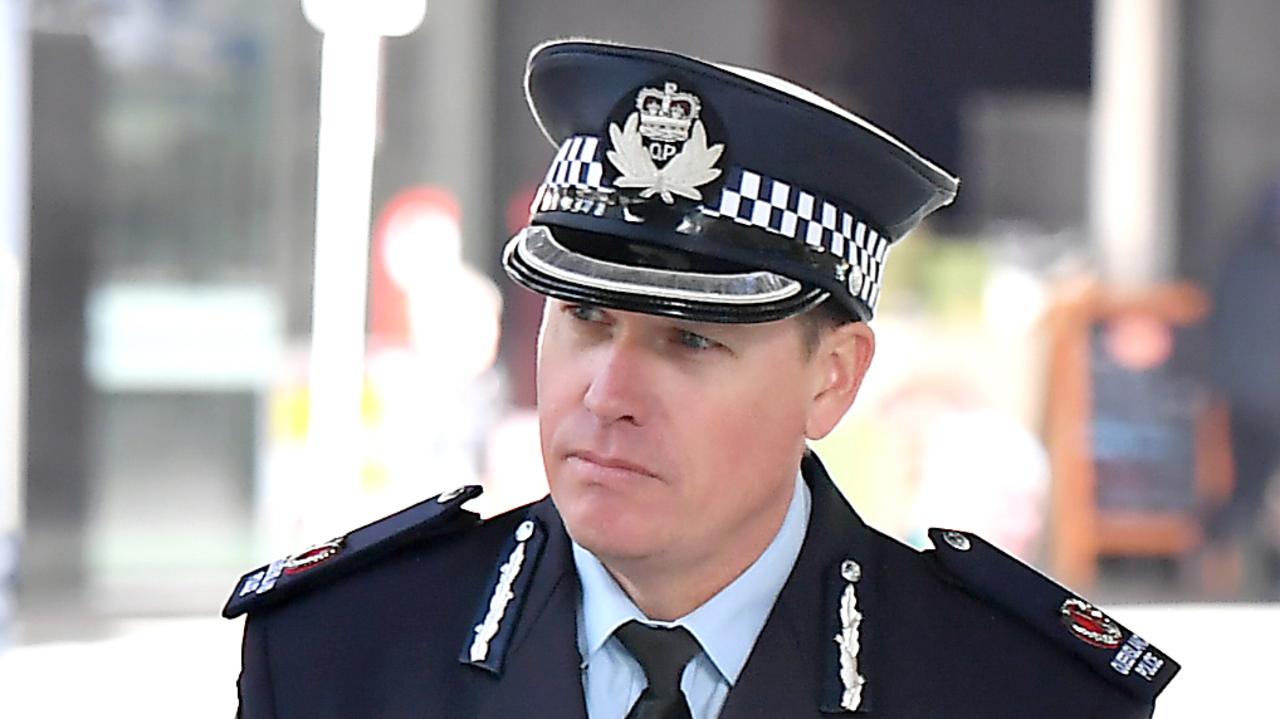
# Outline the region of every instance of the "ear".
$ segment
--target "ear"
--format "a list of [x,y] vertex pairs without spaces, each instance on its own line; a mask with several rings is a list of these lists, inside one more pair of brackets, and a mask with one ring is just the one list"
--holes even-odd
[[827,435],[846,413],[852,404],[873,357],[875,349],[875,332],[864,322],[850,322],[831,329],[824,333],[811,359],[813,393],[806,422],[806,438],[819,439]]

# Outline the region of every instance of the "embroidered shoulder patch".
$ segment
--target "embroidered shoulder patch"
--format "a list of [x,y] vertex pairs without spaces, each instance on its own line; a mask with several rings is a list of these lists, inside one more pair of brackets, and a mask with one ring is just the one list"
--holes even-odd
[[462,509],[462,504],[482,494],[481,486],[469,485],[426,500],[352,531],[346,535],[314,546],[261,567],[242,576],[221,614],[229,619],[250,611],[281,603],[314,587],[334,580],[386,556],[399,549],[432,537],[451,533],[473,525],[479,521],[479,515]]
[[1096,607],[1026,564],[993,546],[975,534],[951,530],[931,529],[929,535],[934,545],[936,560],[969,592],[1029,624],[1060,648],[1085,662],[1101,676],[1121,686],[1144,703],[1152,703],[1179,670],[1178,663]]

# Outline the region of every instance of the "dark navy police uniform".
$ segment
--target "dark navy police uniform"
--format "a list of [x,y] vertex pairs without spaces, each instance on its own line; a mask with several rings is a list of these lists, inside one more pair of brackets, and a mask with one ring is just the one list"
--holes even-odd
[[[457,496],[432,499],[351,534],[339,554],[310,570],[281,577],[274,589],[258,594],[258,571],[245,577],[226,611],[233,616],[248,610],[239,692],[243,719],[534,717],[585,718],[575,627],[578,586],[567,535],[549,498],[484,522],[461,506],[480,491],[473,486]],[[1119,632],[1109,646],[1101,628],[1095,644],[1082,640],[1061,608],[1077,597],[971,534],[933,532],[936,549],[919,553],[865,525],[846,503],[813,456],[802,467],[814,499],[810,525],[798,561],[721,713],[722,719],[815,717],[840,715],[839,598],[847,584],[842,564],[852,558],[859,564],[858,601],[862,613],[860,669],[866,681],[857,715],[899,718],[989,719],[1041,717],[1133,719],[1150,716],[1153,699],[1179,668],[1168,657],[1105,617],[1090,625]],[[518,544],[525,548],[510,600],[482,659],[471,653],[502,572]],[[533,531],[522,543],[515,537],[526,521]],[[1144,661],[1151,677],[1138,673]]]
[[[516,282],[554,298],[711,323],[781,320],[830,301],[860,322],[873,316],[888,247],[956,194],[957,180],[871,124],[779,78],[660,51],[581,41],[544,44],[531,55],[526,83],[533,112],[558,151],[534,203],[530,225],[507,244],[503,265]],[[249,572],[237,585],[223,615],[248,614],[239,684],[240,716],[247,719],[558,717],[587,719],[576,627],[581,590],[566,530],[550,498],[485,521],[463,507],[481,488],[471,486],[421,503],[341,537]],[[798,557],[719,715],[722,719],[804,717],[1133,719],[1152,715],[1155,698],[1179,670],[1172,659],[1097,608],[970,533],[933,530],[933,550],[918,552],[866,526],[842,497],[814,454],[808,453],[800,467],[812,501],[808,525]]]

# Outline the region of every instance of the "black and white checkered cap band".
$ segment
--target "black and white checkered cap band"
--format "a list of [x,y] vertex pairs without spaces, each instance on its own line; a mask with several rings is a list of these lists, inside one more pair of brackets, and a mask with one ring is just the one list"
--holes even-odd
[[[891,241],[846,210],[803,189],[747,169],[729,167],[720,195],[698,208],[703,214],[726,219],[804,243],[815,251],[832,253],[844,259],[850,265],[848,290],[873,310],[879,298],[884,264]],[[535,213],[555,210],[602,215],[607,204],[580,199],[570,200],[557,190],[569,188],[594,190],[609,189],[604,183],[604,165],[598,158],[601,143],[597,137],[579,135],[564,140],[530,208]]]
[[[553,193],[544,192],[547,187],[558,188],[568,187],[600,189],[603,185],[604,164],[595,158],[599,144],[598,138],[587,136],[575,136],[568,139],[562,144],[547,173],[535,199],[532,209],[536,211],[546,211],[552,209]],[[599,215],[603,213],[604,207],[593,208],[592,214]],[[580,208],[572,211],[584,211]]]

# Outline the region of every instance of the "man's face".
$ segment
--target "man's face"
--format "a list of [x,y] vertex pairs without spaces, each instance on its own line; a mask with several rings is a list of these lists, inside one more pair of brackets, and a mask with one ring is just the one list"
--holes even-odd
[[548,300],[539,347],[538,404],[544,461],[553,498],[573,539],[605,561],[656,561],[667,567],[693,566],[721,559],[726,547],[753,546],[759,551],[776,530],[792,493],[807,430],[812,434],[817,390],[826,379],[820,360],[811,359],[804,349],[800,319],[749,325],[699,323]]

